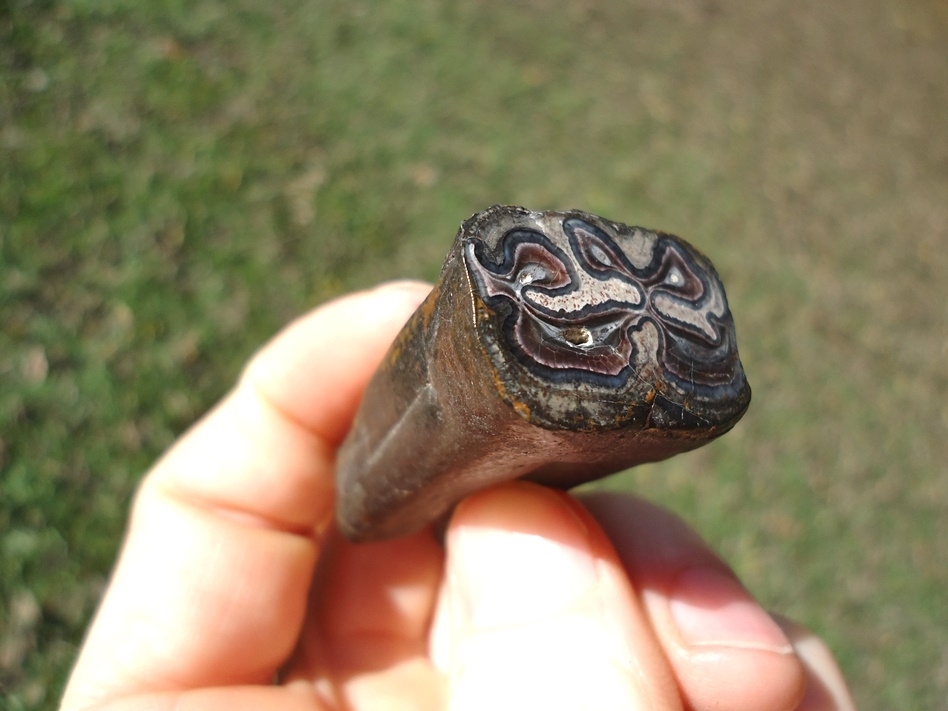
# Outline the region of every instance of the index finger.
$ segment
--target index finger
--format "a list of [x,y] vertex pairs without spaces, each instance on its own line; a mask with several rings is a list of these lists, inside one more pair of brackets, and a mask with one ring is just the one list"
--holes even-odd
[[167,454],[152,473],[147,483],[170,488],[213,506],[259,518],[265,525],[288,530],[309,531],[326,523],[333,504],[335,448],[345,436],[366,385],[395,336],[431,287],[417,282],[395,282],[331,302],[292,323],[253,357],[235,390],[215,410]]
[[397,332],[430,289],[426,285],[402,282],[336,300],[297,320],[260,351],[249,364],[236,388],[162,459],[144,480],[134,503],[128,534],[111,582],[68,685],[62,708],[78,707],[137,694],[236,684],[268,683],[292,650],[304,616],[307,593],[319,548],[319,535],[332,513],[334,449],[348,427],[366,383]]

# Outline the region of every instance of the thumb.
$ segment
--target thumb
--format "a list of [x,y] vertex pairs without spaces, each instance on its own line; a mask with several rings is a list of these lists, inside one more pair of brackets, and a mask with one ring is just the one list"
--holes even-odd
[[450,677],[451,711],[471,709],[576,709],[681,708],[675,681],[613,548],[594,520],[570,496],[521,481],[472,495],[457,508],[448,531],[446,573],[432,632],[432,653],[436,664]]

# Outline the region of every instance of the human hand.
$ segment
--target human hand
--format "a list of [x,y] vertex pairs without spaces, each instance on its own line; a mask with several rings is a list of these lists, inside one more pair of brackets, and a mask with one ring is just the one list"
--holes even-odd
[[819,639],[786,621],[775,622],[755,603],[729,570],[683,522],[668,512],[631,497],[601,494],[581,498],[520,482],[477,493],[458,506],[441,547],[429,531],[398,540],[356,546],[339,538],[331,524],[334,504],[333,461],[367,382],[395,334],[428,290],[422,284],[400,283],[339,299],[296,321],[255,356],[234,390],[174,446],[146,477],[137,495],[124,548],[66,690],[61,709],[215,710],[458,709],[853,709],[837,665]]

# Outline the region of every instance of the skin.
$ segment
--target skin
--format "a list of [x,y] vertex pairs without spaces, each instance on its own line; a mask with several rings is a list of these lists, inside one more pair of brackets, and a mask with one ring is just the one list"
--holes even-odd
[[392,339],[426,292],[424,284],[398,283],[339,299],[298,320],[257,353],[232,392],[168,452],[145,478],[135,500],[123,551],[69,681],[61,709],[236,710],[434,709],[853,709],[846,687],[832,656],[815,636],[788,622],[775,623],[753,600],[726,566],[681,519],[640,499],[606,494],[582,500],[523,481],[479,492],[458,506],[441,547],[430,530],[394,541],[355,545],[342,540],[332,525],[334,454],[350,423],[364,387]]

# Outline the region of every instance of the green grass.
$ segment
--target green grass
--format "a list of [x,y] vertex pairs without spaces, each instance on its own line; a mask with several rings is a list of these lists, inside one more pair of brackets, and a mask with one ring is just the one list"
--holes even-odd
[[0,693],[11,709],[52,708],[113,561],[131,494],[148,464],[226,390],[253,349],[293,316],[338,293],[398,276],[434,277],[460,220],[494,202],[588,210],[681,234],[712,256],[727,284],[755,402],[737,430],[705,450],[614,478],[609,485],[633,488],[676,508],[724,552],[767,605],[797,617],[823,634],[838,655],[863,709],[932,708],[948,697],[943,606],[948,579],[942,542],[948,539],[948,211],[947,56],[948,16],[941,5],[854,0],[744,4],[627,2],[563,3],[557,13],[541,3],[325,2],[0,0]]

